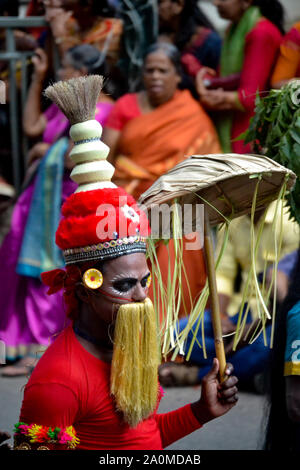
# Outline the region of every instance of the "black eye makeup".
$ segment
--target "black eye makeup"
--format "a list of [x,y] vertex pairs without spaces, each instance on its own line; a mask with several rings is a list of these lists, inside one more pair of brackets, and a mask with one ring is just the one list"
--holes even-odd
[[144,288],[147,287],[147,283],[150,276],[150,273],[148,273],[141,281],[141,283],[140,281],[142,287]]
[[[114,289],[121,293],[123,293],[127,292],[133,288],[136,284],[139,281],[135,278],[123,278],[125,279],[121,279],[114,281],[112,285]],[[143,289],[147,286],[147,282],[149,278],[150,274],[149,272],[146,276],[144,276],[140,282],[140,283]]]
[[118,291],[123,293],[128,291],[133,288],[136,284],[137,280],[132,278],[129,278],[127,279],[116,281],[113,283],[113,287]]

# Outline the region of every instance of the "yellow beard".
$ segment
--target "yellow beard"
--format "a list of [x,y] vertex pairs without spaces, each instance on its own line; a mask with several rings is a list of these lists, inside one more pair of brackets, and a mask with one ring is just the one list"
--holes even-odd
[[122,305],[118,311],[114,333],[114,347],[111,374],[111,393],[115,398],[117,409],[123,413],[125,421],[132,427],[136,427],[138,423],[149,416],[156,408],[158,396],[158,372],[159,358],[155,314],[152,302],[147,298],[144,302]]

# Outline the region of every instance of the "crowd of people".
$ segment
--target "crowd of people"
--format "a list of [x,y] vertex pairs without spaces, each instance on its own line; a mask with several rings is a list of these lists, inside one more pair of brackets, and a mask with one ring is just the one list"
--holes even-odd
[[[34,28],[26,33],[16,31],[19,47],[34,51],[31,61],[32,74],[23,115],[23,131],[33,144],[28,154],[21,195],[15,200],[9,228],[0,247],[1,264],[0,269],[0,339],[5,342],[8,364],[0,370],[4,377],[32,374],[40,357],[49,357],[50,366],[56,358],[43,352],[66,326],[65,339],[78,356],[78,369],[87,359],[84,349],[95,355],[88,336],[78,335],[80,344],[74,344],[61,289],[53,290],[53,295],[47,296],[48,287],[41,282],[41,273],[64,266],[62,251],[54,243],[55,233],[61,219],[61,207],[78,187],[69,177],[74,164],[69,156],[73,146],[69,136],[70,122],[58,106],[46,100],[42,92],[49,82],[93,75],[104,75],[104,86],[98,97],[95,118],[103,128],[102,140],[110,149],[108,160],[115,168],[113,181],[136,199],[162,175],[188,156],[221,153],[251,153],[251,144],[245,144],[242,136],[255,112],[256,93],[266,94],[270,88],[279,88],[300,75],[300,22],[285,32],[284,9],[279,0],[213,0],[219,15],[230,22],[223,39],[201,9],[201,2],[194,0],[157,0],[158,26],[155,39],[149,44],[146,32],[142,39],[145,44],[135,91],[130,86],[131,76],[125,66],[125,48],[128,32],[121,1],[71,0],[31,0],[26,16],[44,15],[49,25],[45,28]],[[292,356],[300,319],[297,294],[299,233],[298,225],[285,214],[282,244],[282,259],[278,265],[277,310],[281,312],[277,334],[276,353],[272,354],[260,336],[253,344],[242,344],[233,352],[231,337],[225,342],[228,358],[240,382],[260,390],[256,382],[266,371],[280,374],[280,391],[272,397],[266,448],[275,448],[279,439],[275,424],[281,406],[285,409],[284,418],[293,435],[286,447],[299,448],[299,365],[293,366]],[[235,403],[236,379],[232,376],[223,387],[223,407],[203,418],[202,404],[212,407],[213,385],[206,385],[213,381],[217,370],[211,321],[208,308],[205,313],[205,329],[207,337],[207,359],[203,357],[200,332],[188,364],[166,362],[159,369],[160,383],[166,386],[204,384],[205,399],[193,409],[193,419],[201,414],[202,423],[221,415]],[[217,273],[217,278],[223,333],[227,335],[235,331],[242,290],[250,264],[249,216],[242,216],[231,223],[228,244]],[[189,279],[189,289],[180,309],[180,329],[188,323],[189,302],[197,300],[205,284],[206,273],[203,249],[183,251],[183,260]],[[270,274],[274,260],[270,254],[270,234],[273,230],[274,206],[269,205],[256,273],[260,277],[268,255]],[[71,424],[69,411],[55,408],[54,395],[63,391],[61,383],[53,393],[50,409],[62,428]],[[164,279],[168,276],[168,263],[165,243],[157,247],[157,256]],[[97,448],[98,438],[88,433],[84,416],[81,432],[84,448]],[[71,402],[73,422],[78,413],[73,392],[64,383],[65,404]],[[60,58],[60,69],[55,71],[50,57],[51,41],[55,42]],[[9,183],[7,153],[5,163],[1,162],[0,189]],[[250,302],[249,329],[256,322],[257,316],[254,297]],[[164,435],[167,417],[157,417],[156,421],[167,446],[170,442]],[[135,259],[137,279],[145,277],[144,260]],[[45,389],[32,385],[33,394],[29,400],[39,400]],[[151,442],[150,435],[154,428],[148,423],[143,431],[152,446],[163,445]],[[189,425],[185,420],[185,434],[200,427],[199,420]],[[179,425],[182,415],[173,419],[178,431],[173,440],[180,438]],[[23,422],[30,414],[28,400],[23,407]],[[124,445],[130,448],[130,439],[138,439],[136,434],[128,433]],[[85,321],[83,308],[81,327],[87,331],[94,331]],[[7,122],[2,109],[0,125],[4,131]],[[46,384],[42,367],[36,371],[41,381]],[[221,242],[222,233],[217,233],[216,253]],[[34,418],[47,421],[48,416],[37,413]],[[5,76],[5,66],[0,63],[0,78]],[[106,268],[114,277],[113,262]],[[57,344],[57,355],[63,346],[61,338]],[[270,336],[272,326],[267,326],[265,335]],[[113,435],[108,437],[107,446],[112,445]],[[3,1],[3,11],[9,11],[9,6]],[[262,213],[256,217],[256,231]],[[89,303],[82,292],[82,304]],[[285,401],[283,376],[287,385]],[[143,296],[136,296],[135,301],[145,300]],[[91,375],[96,364],[89,364]],[[100,384],[90,383],[92,390]],[[193,338],[188,338],[186,348]]]

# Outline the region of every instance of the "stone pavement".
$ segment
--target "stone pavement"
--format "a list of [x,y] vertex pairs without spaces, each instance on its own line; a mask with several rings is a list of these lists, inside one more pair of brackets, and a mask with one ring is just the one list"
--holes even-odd
[[[261,426],[264,410],[265,398],[262,396],[242,391],[239,394],[239,400],[237,405],[226,415],[207,424],[201,429],[184,438],[170,446],[169,449],[180,450],[251,450],[260,449],[262,444],[262,434]],[[16,378],[4,378],[0,376],[0,429],[11,432],[14,424],[17,422],[23,394],[23,388],[27,381],[26,377]],[[165,393],[160,406],[159,411],[164,412],[172,410],[191,402],[196,401],[200,393],[200,387],[181,387],[179,388],[166,388]]]

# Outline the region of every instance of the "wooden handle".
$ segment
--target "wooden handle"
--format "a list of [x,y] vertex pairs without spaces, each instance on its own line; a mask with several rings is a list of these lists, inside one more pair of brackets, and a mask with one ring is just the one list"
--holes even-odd
[[226,360],[223,339],[218,295],[217,290],[215,266],[213,245],[211,233],[211,230],[207,208],[205,206],[204,211],[204,246],[208,281],[211,305],[211,314],[214,336],[216,356],[219,362],[219,370],[220,382],[223,382],[227,377],[225,374],[226,364]]

